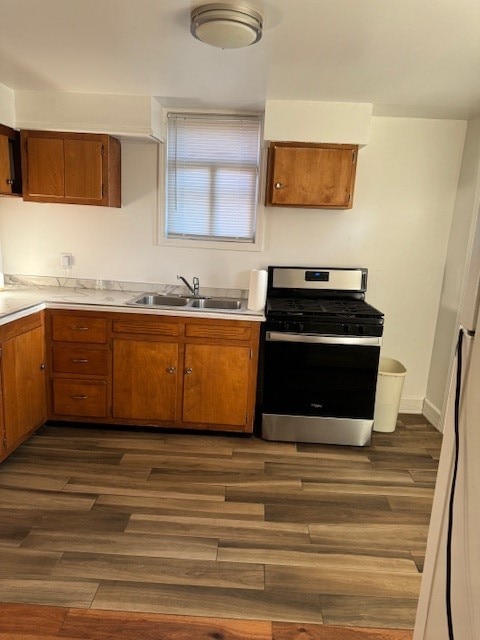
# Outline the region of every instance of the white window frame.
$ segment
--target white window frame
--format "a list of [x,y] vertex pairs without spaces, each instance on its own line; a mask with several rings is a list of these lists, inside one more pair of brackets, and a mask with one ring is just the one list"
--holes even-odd
[[[173,246],[186,248],[246,251],[262,251],[264,242],[265,212],[264,200],[265,196],[265,170],[266,160],[265,145],[261,142],[259,166],[255,238],[255,242],[242,242],[214,240],[173,238],[167,237],[166,218],[167,143],[165,139],[159,154],[159,196],[158,245]],[[232,110],[170,108],[172,109],[164,109],[164,132],[168,130],[167,123],[168,113],[179,113],[223,115],[264,115],[257,112],[248,112]],[[263,139],[263,119],[261,125],[261,139]]]

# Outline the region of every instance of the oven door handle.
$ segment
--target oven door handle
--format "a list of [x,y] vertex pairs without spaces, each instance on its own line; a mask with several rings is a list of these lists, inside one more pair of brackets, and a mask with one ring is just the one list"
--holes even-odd
[[266,333],[266,341],[275,342],[283,342],[306,343],[316,344],[339,345],[377,346],[381,346],[382,342],[381,337],[340,336],[326,336],[314,334],[281,332],[270,331]]

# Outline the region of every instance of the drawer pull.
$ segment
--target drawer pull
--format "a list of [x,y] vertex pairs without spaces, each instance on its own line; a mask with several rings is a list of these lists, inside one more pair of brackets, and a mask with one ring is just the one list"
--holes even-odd
[[88,359],[76,358],[72,358],[71,361],[73,363],[83,364],[88,363]]
[[168,373],[175,373],[176,369],[174,366],[168,366],[170,367],[166,367],[168,368],[166,369]]
[[72,330],[81,331],[86,331],[90,328],[85,326],[70,325],[70,327]]
[[72,395],[71,398],[77,400],[83,400],[88,398],[90,396],[84,395]]

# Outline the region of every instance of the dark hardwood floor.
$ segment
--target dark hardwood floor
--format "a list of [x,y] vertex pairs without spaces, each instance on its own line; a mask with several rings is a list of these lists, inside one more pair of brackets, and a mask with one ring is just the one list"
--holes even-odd
[[[0,466],[0,625],[0,638],[63,637],[100,638],[185,638],[185,615],[198,629],[194,638],[289,640],[407,640],[413,628],[441,439],[441,435],[420,416],[402,416],[394,434],[375,433],[372,446],[363,448],[266,442],[248,438],[103,430],[45,426]],[[18,605],[45,605],[33,609],[62,622],[56,631],[44,629],[42,637],[21,626],[28,618],[9,615]],[[153,635],[152,623],[176,627],[167,635]],[[128,635],[127,629],[136,623],[145,626],[145,635]],[[109,636],[106,626],[115,624],[124,631]],[[7,630],[11,620],[19,621],[20,626]],[[83,624],[80,635],[74,625]]]

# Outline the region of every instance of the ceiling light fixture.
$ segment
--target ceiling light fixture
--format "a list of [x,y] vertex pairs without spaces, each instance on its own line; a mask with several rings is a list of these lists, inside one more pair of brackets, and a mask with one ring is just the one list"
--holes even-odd
[[257,12],[246,6],[238,4],[215,3],[195,7],[191,13],[191,32],[194,37],[207,44],[224,49],[237,48],[248,46],[259,41],[262,35],[262,16]]

